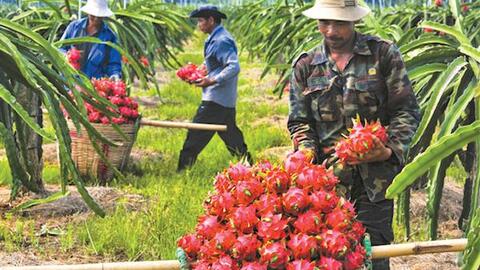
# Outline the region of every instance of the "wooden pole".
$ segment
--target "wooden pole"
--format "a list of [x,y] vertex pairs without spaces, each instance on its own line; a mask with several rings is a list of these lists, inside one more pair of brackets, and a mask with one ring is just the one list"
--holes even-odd
[[[398,244],[379,246],[372,247],[372,258],[376,259],[381,258],[422,254],[448,252],[459,252],[464,250],[467,244],[467,239],[462,239],[442,240],[425,242]],[[54,265],[32,266],[10,267],[3,267],[2,270],[87,270],[180,270],[180,265],[178,261],[174,260],[167,260],[163,261],[129,262],[105,263],[74,265]]]
[[467,238],[463,238],[461,239],[441,240],[424,242],[410,243],[396,244],[392,245],[374,246],[372,248],[372,258],[376,259],[381,258],[393,257],[411,255],[425,254],[430,253],[455,252],[459,252],[464,250],[467,244]]
[[141,119],[140,124],[142,126],[164,127],[171,128],[183,128],[200,130],[217,131],[226,131],[228,126],[224,125],[204,124],[196,123],[182,122],[164,121]]

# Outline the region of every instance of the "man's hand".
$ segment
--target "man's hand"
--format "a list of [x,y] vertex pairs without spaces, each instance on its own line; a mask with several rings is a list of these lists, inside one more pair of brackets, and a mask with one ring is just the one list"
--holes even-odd
[[216,83],[216,81],[211,79],[207,77],[206,77],[202,79],[201,79],[198,81],[191,82],[195,85],[199,87],[207,87],[212,85]]
[[355,165],[364,163],[375,162],[384,161],[389,159],[390,158],[392,154],[392,150],[384,145],[377,137],[374,137],[373,142],[373,148],[362,157],[358,157],[356,162],[348,162],[349,165]]

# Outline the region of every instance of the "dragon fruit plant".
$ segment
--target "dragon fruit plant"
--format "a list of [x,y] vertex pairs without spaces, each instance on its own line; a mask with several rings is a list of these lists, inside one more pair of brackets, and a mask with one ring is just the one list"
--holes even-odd
[[351,270],[363,268],[366,251],[361,244],[365,229],[361,223],[355,219],[355,213],[352,203],[336,194],[335,185],[339,182],[331,170],[322,165],[311,164],[312,156],[305,152],[297,151],[287,157],[281,166],[273,166],[267,161],[258,163],[251,167],[240,164],[233,165],[216,176],[214,184],[215,189],[204,202],[205,213],[199,219],[194,232],[186,235],[178,240],[178,246],[185,251],[192,269],[219,269],[250,270],[285,269],[289,270],[330,269]]
[[188,82],[193,82],[203,78],[207,75],[207,71],[204,65],[197,66],[197,65],[190,63],[188,63],[188,64],[182,67],[178,70],[177,69],[176,75],[181,79]]
[[358,116],[357,119],[353,119],[353,127],[349,131],[349,135],[344,138],[338,142],[335,146],[335,154],[339,159],[342,163],[349,162],[353,162],[357,161],[358,157],[361,157],[367,153],[373,148],[374,144],[374,137],[377,137],[381,142],[385,144],[388,140],[388,136],[385,127],[383,127],[379,121],[377,121],[363,125]]

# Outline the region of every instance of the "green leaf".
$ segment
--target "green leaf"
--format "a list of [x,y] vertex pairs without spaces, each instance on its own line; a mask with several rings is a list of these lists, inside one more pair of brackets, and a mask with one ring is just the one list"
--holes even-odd
[[441,160],[467,144],[473,141],[477,138],[480,131],[480,119],[471,124],[459,128],[453,133],[443,137],[433,144],[428,147],[425,151],[416,157],[411,163],[407,164],[404,168],[394,179],[392,183],[387,190],[386,195],[386,199],[392,199],[397,196],[433,166]]

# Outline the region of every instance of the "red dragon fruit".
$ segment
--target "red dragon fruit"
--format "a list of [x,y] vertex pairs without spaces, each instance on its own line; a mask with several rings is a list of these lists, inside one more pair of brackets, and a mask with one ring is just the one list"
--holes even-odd
[[355,249],[356,250],[345,255],[344,264],[343,263],[344,269],[345,270],[356,270],[361,269],[362,265],[363,266],[366,254],[365,250],[361,245],[357,245]]
[[332,230],[326,230],[320,234],[320,240],[319,244],[325,254],[329,256],[343,256],[350,248],[350,243],[346,236],[340,232]]
[[72,47],[66,54],[68,62],[77,70],[80,70],[81,66],[79,60],[80,62],[81,55],[81,51],[77,49],[74,47]]
[[282,242],[272,242],[274,243],[269,243],[264,246],[260,251],[260,263],[268,264],[269,269],[283,269],[289,260],[290,253]]
[[181,79],[185,81],[191,82],[196,81],[203,78],[207,75],[207,71],[204,65],[202,65],[198,66],[194,64],[188,63],[188,64],[178,70],[177,71],[177,76]]
[[296,260],[287,264],[286,270],[315,270],[317,269],[315,264],[314,262],[310,262],[307,260]]
[[386,130],[379,121],[368,123],[362,124],[358,116],[357,119],[353,119],[353,127],[349,130],[349,134],[346,138],[341,140],[336,144],[335,149],[335,154],[341,162],[353,162],[357,161],[358,157],[362,157],[371,150],[374,146],[374,137],[377,137],[381,142],[385,144],[388,140],[388,136]]
[[198,234],[206,239],[210,240],[211,239],[216,235],[216,233],[222,229],[222,225],[218,222],[218,217],[216,216],[212,216],[206,215],[198,218],[199,223],[197,225],[196,229]]
[[264,192],[263,187],[263,185],[259,182],[255,180],[251,181],[243,181],[239,182],[236,186],[236,194],[237,202],[241,205],[247,205],[254,201],[255,200]]
[[339,261],[329,257],[321,257],[319,261],[318,262],[317,267],[321,270],[342,270],[342,263]]
[[294,223],[293,225],[295,228],[297,232],[303,233],[311,235],[319,234],[321,231],[323,227],[322,220],[321,216],[319,212],[312,210],[310,210],[304,213],[300,214],[299,214],[297,219]]
[[228,192],[224,192],[220,194],[215,194],[210,197],[204,202],[204,206],[208,213],[212,215],[218,216],[222,219],[223,219],[228,215],[230,210],[234,208],[233,207],[235,203],[235,198]]
[[253,177],[253,173],[251,167],[246,166],[240,163],[233,165],[231,165],[227,170],[227,174],[232,182],[236,184],[237,183],[241,181],[249,181]]
[[230,192],[234,186],[234,184],[228,178],[225,174],[218,174],[215,178],[214,184],[215,188],[219,193]]
[[288,227],[288,220],[283,218],[281,214],[277,214],[279,215],[275,215],[264,217],[257,225],[257,231],[258,236],[262,238],[264,242],[271,240],[278,240],[282,239],[286,237],[286,230]]
[[188,234],[181,238],[178,242],[178,246],[182,248],[186,253],[189,257],[194,258],[196,257],[198,252],[199,252],[203,242],[196,234]]
[[261,243],[254,234],[250,234],[248,235],[242,235],[237,238],[236,241],[233,246],[232,251],[232,256],[237,259],[242,260],[250,261],[255,260],[257,251],[260,247]]
[[319,246],[318,248],[317,240],[312,236],[300,233],[302,234],[298,234],[292,235],[290,239],[287,244],[288,248],[292,251],[293,258],[298,260],[299,259],[310,259],[315,258],[318,252]]
[[225,251],[227,251],[231,249],[235,243],[236,239],[235,233],[231,230],[227,230],[223,231],[218,231],[212,240],[217,248],[218,249]]
[[205,261],[198,261],[192,264],[192,270],[210,270],[211,268],[209,263]]
[[260,196],[260,197],[254,204],[257,210],[257,215],[261,217],[264,216],[280,213],[282,210],[282,205],[280,197],[279,197],[274,193],[272,194],[264,194]]
[[312,205],[312,209],[316,211],[319,211],[325,214],[331,212],[337,205],[339,200],[337,195],[334,193],[321,190],[319,191],[313,192],[310,196],[310,200]]
[[312,153],[308,151],[304,151],[300,150],[293,153],[288,156],[284,162],[284,168],[287,173],[291,175],[295,174],[299,174],[303,169],[303,168],[308,167],[313,159],[313,155]]
[[230,223],[234,229],[238,230],[239,231],[244,234],[247,234],[252,233],[255,226],[258,222],[259,221],[257,216],[256,215],[256,208],[252,205],[248,206],[240,206],[236,209],[234,210],[232,215],[230,219]]
[[333,209],[330,213],[326,214],[325,219],[325,223],[329,229],[333,229],[335,230],[344,232],[345,230],[351,226],[351,217],[344,212],[341,208],[338,207]]
[[267,266],[259,263],[257,262],[246,262],[241,269],[242,270],[267,270]]
[[220,257],[218,261],[214,262],[212,265],[211,270],[238,270],[238,266],[236,262],[230,257],[226,255],[221,257]]
[[288,174],[284,171],[279,168],[275,168],[273,169],[267,173],[267,175],[265,179],[266,185],[268,192],[273,193],[283,193],[287,191],[289,187],[290,183],[290,178]]
[[310,203],[310,199],[306,190],[301,189],[294,187],[292,187],[283,195],[282,200],[285,211],[291,214],[296,215],[301,211],[308,207]]

